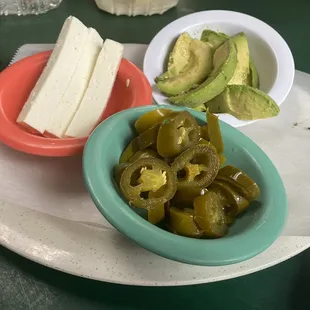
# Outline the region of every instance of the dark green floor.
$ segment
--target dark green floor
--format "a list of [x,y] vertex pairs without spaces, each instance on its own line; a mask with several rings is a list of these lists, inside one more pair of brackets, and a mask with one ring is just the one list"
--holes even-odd
[[[70,309],[74,310],[103,309],[123,310],[144,309],[150,310],[155,309],[184,310],[182,309],[239,310],[289,310],[310,309],[310,301],[307,294],[310,281],[310,250],[284,263],[255,274],[223,282],[197,286],[173,288],[140,288],[114,285],[78,278],[45,268],[16,255],[0,247],[0,310],[51,309],[55,310]],[[7,65],[17,48],[26,43],[54,43],[64,20],[69,15],[75,15],[88,25],[97,29],[103,37],[109,37],[125,43],[148,43],[161,28],[178,17],[197,11],[211,9],[221,9],[239,11],[258,17],[278,30],[291,47],[295,60],[297,69],[310,73],[309,49],[310,45],[310,0],[287,1],[283,0],[264,0],[258,1],[236,0],[181,0],[178,7],[161,16],[128,18],[112,16],[98,11],[93,0],[64,0],[60,8],[45,15],[34,17],[0,17],[0,71]]]

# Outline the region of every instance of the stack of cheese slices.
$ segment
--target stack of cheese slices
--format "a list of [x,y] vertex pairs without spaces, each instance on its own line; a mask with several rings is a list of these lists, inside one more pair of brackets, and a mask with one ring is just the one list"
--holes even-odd
[[69,137],[87,137],[98,122],[107,105],[116,77],[123,54],[123,47],[120,43],[107,39],[104,42],[96,30],[87,27],[75,17],[70,16],[64,23],[55,47],[41,75],[17,119],[18,122],[46,136],[52,136],[60,138]]

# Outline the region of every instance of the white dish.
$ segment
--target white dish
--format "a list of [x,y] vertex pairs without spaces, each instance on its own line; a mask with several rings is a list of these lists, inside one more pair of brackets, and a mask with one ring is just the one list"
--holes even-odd
[[[154,80],[157,76],[164,72],[167,56],[171,49],[173,43],[182,32],[188,32],[193,38],[199,38],[203,30],[207,28],[216,31],[223,32],[230,36],[243,31],[248,37],[250,52],[259,74],[260,78],[260,89],[267,93],[280,105],[286,98],[293,84],[295,69],[292,53],[284,40],[273,28],[261,21],[251,16],[236,12],[228,11],[204,11],[188,15],[176,20],[165,27],[154,37],[149,46],[145,55],[143,69],[153,89],[153,98],[157,104],[169,104],[167,97],[162,94],[156,87]],[[235,127],[243,126],[251,123],[254,121],[241,121],[230,115],[226,114],[220,114],[220,119],[225,122]]]
[[258,271],[279,263],[296,255],[309,247],[310,243],[309,237],[296,237],[282,236],[267,250],[254,258],[242,263],[221,267],[200,267],[175,262],[158,256],[137,245],[114,229],[99,225],[92,225],[65,220],[30,210],[16,205],[4,204],[0,203],[0,244],[17,253],[29,259],[46,266],[75,275],[107,282],[131,285],[148,286],[175,286],[207,283],[229,279]]
[[[254,258],[242,263],[223,267],[204,267],[181,264],[155,255],[136,245],[113,228],[102,216],[92,202],[84,187],[81,177],[80,158],[63,159],[57,160],[26,155],[0,145],[0,244],[29,259],[52,268],[76,275],[107,282],[135,285],[164,286],[184,285],[213,282],[248,274],[277,264],[301,252],[310,246],[310,210],[307,205],[310,198],[310,180],[308,170],[309,163],[304,155],[310,152],[306,127],[310,127],[310,120],[306,120],[310,112],[310,106],[306,103],[310,102],[310,75],[297,72],[294,86],[280,116],[274,120],[265,120],[262,129],[259,123],[240,130],[251,137],[268,155],[275,163],[285,183],[289,200],[289,210],[288,221],[282,236],[267,250]],[[141,67],[146,45],[125,44],[125,57]],[[14,61],[38,52],[52,48],[52,45],[26,45],[19,49]],[[296,163],[292,163],[291,158],[296,158]],[[295,186],[298,177],[300,186]],[[292,128],[293,123],[299,124]]]

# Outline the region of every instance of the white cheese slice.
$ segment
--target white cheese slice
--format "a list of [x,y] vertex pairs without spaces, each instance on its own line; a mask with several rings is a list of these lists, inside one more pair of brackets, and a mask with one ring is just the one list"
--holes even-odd
[[63,26],[54,49],[47,64],[18,117],[17,122],[24,123],[41,133],[43,133],[50,119],[54,114],[59,104],[62,97],[65,92],[77,65],[79,59],[85,42],[87,37],[88,29],[81,21],[74,17],[70,16],[65,22]]
[[86,90],[98,57],[103,45],[103,40],[95,29],[89,28],[87,38],[84,44],[83,50],[74,73],[55,113],[48,124],[45,130],[48,133],[58,137],[62,138],[73,118],[75,113],[78,109],[84,94]]
[[66,131],[65,136],[72,137],[84,137],[90,134],[90,133],[99,120],[105,109],[112,91],[124,50],[123,45],[107,38],[104,43],[101,51],[99,55],[91,78],[87,89],[80,105],[71,123]]

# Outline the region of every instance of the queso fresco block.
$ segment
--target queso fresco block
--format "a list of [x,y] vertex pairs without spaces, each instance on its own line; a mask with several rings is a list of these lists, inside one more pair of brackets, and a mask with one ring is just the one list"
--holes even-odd
[[79,107],[81,101],[88,86],[91,75],[95,66],[98,55],[102,48],[103,43],[102,39],[95,29],[89,28],[87,38],[84,44],[82,53],[78,62],[77,66],[66,91],[62,98],[54,116],[52,117],[45,130],[48,133],[61,138],[64,134]]
[[124,49],[121,43],[108,39],[104,42],[95,29],[88,28],[75,17],[69,17],[65,22],[54,50],[44,70],[31,93],[16,122],[21,123],[46,137],[55,137],[59,138],[70,137],[76,138],[88,136],[99,120],[106,107],[112,91],[122,58]]
[[50,58],[39,79],[31,93],[18,118],[17,122],[26,124],[41,133],[45,131],[47,124],[60,103],[63,96],[74,73],[87,38],[88,31],[87,27],[75,17],[69,17],[65,22],[58,38],[57,43]]
[[103,47],[98,57],[97,62],[87,89],[80,106],[66,132],[64,136],[73,137],[82,137],[88,135],[99,120],[101,115],[107,104],[112,91],[124,50],[123,45],[117,42],[107,39],[106,39],[103,45]]

